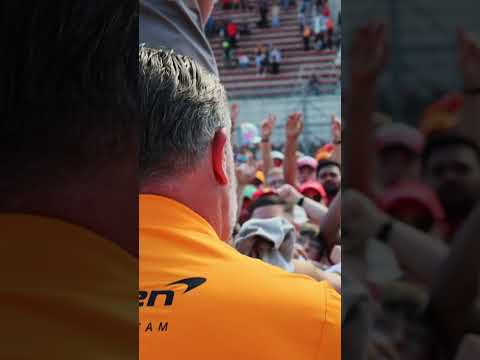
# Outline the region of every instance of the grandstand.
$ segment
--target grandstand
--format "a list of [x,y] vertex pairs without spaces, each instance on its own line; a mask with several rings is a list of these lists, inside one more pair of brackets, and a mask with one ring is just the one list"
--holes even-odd
[[[251,9],[245,10],[222,10],[222,0],[216,4],[213,14],[214,21],[218,25],[229,19],[238,24],[248,23],[251,35],[241,35],[238,44],[238,48],[245,52],[250,58],[250,66],[245,69],[227,67],[223,58],[222,40],[217,32],[210,39],[219,68],[221,80],[227,90],[229,97],[234,99],[297,95],[303,94],[309,81],[315,73],[319,93],[333,93],[338,89],[340,76],[340,64],[336,63],[337,55],[337,50],[316,50],[304,51],[302,37],[300,33],[297,9],[292,7],[287,11],[281,10],[280,15],[281,26],[277,28],[258,28],[256,25],[260,18],[256,5],[256,0],[248,0]],[[282,52],[282,61],[280,74],[269,74],[265,77],[257,77],[254,58],[255,49],[258,44],[277,46]]]

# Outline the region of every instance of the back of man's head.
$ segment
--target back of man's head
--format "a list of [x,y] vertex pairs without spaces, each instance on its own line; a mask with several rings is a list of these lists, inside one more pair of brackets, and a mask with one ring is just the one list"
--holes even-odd
[[144,48],[140,48],[140,69],[139,73],[140,111],[142,123],[142,135],[140,159],[141,183],[140,192],[166,197],[184,204],[201,216],[214,228],[220,238],[225,241],[230,238],[237,216],[236,182],[231,137],[231,122],[225,92],[217,77],[209,73],[191,59],[168,50]]
[[205,157],[208,147],[218,130],[222,128],[230,128],[230,119],[225,92],[218,79],[206,71],[191,59],[185,56],[179,55],[170,50],[142,48],[140,50],[140,71],[139,75],[140,97],[140,111],[143,123],[143,130],[140,163],[142,181],[151,176],[161,180],[177,177],[195,169],[201,159]]
[[264,195],[255,200],[250,206],[249,209],[252,218],[262,218],[285,217],[285,212],[286,202],[277,195]]
[[113,159],[136,150],[134,146],[137,106],[136,86],[138,74],[138,58],[136,52],[138,41],[138,19],[137,4],[127,0],[113,0],[101,1],[83,0],[65,1],[55,0],[30,2],[19,0],[15,1],[5,1],[0,4],[0,40],[4,49],[2,59],[4,64],[0,72],[0,160],[3,174],[0,178],[0,191],[12,193],[12,187],[23,189],[30,187],[33,181],[36,187],[45,185],[54,186],[70,181],[80,175],[88,178]]

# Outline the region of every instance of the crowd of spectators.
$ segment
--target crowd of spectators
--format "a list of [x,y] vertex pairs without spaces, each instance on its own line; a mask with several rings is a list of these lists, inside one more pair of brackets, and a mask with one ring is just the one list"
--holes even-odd
[[309,0],[304,0],[300,7],[298,9],[298,15],[300,30],[303,38],[304,50],[308,51],[312,49],[320,50],[340,48],[341,36],[340,25],[341,27],[341,15],[339,14],[336,25],[334,20],[327,0],[320,0],[313,2]]
[[[237,127],[242,140],[236,146],[235,157],[237,166],[238,200],[239,205],[238,222],[231,244],[246,255],[258,258],[291,272],[303,273],[319,280],[328,280],[340,292],[341,258],[340,232],[341,140],[341,127],[339,118],[332,115],[331,126],[331,143],[320,147],[315,154],[304,154],[299,151],[299,138],[303,131],[302,113],[294,113],[289,115],[285,125],[285,143],[281,146],[273,147],[270,140],[274,131],[280,131],[276,125],[276,116],[271,114],[262,122],[259,130],[252,124],[244,123]],[[231,111],[233,121],[236,122],[239,112],[238,106],[234,104]]]
[[[281,12],[298,11],[300,29],[303,39],[303,47],[305,51],[312,50],[339,49],[341,40],[340,29],[341,19],[340,15],[336,26],[327,0],[312,1],[308,0],[294,1],[290,0],[276,1],[259,0],[255,3],[259,16],[259,20],[256,24],[258,28],[276,28],[281,26],[280,16]],[[224,56],[224,60],[227,67],[237,67],[245,69],[254,63],[257,71],[257,75],[276,74],[280,73],[280,66],[282,59],[281,49],[270,44],[258,45],[254,54],[249,54],[245,51],[239,50],[237,44],[241,36],[252,34],[248,21],[237,22],[231,19],[221,22],[215,22],[211,17],[206,26],[207,34],[220,34]],[[223,9],[227,10],[234,9],[251,10],[252,6],[245,1],[224,0]]]
[[478,235],[480,219],[480,161],[479,134],[476,116],[479,110],[478,95],[480,83],[480,48],[470,36],[459,30],[460,67],[465,89],[463,94],[449,94],[426,108],[416,126],[392,122],[388,115],[374,112],[376,83],[388,59],[385,25],[370,24],[359,29],[352,44],[350,73],[351,85],[345,97],[348,115],[345,139],[342,228],[342,241],[344,253],[343,292],[343,321],[344,357],[359,359],[480,359],[478,295],[479,249]]

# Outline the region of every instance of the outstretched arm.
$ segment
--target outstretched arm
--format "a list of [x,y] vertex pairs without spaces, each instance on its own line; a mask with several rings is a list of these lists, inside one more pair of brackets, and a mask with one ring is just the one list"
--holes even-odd
[[312,263],[310,261],[298,260],[292,260],[294,267],[294,272],[297,273],[306,275],[318,281],[325,281],[329,282],[332,287],[339,293],[341,294],[341,276],[338,274],[324,271],[318,268]]
[[261,127],[261,142],[260,147],[262,156],[263,164],[263,171],[266,179],[270,170],[273,166],[273,162],[271,154],[272,149],[270,139],[276,122],[276,118],[274,114],[269,114],[268,118],[263,121]]
[[341,193],[339,192],[332,201],[328,210],[321,220],[320,225],[320,229],[324,238],[327,242],[330,247],[333,247],[337,242],[339,232],[341,225],[341,209],[342,205],[341,200]]
[[449,251],[448,247],[440,240],[432,237],[412,227],[401,222],[391,219],[390,216],[382,212],[371,200],[361,193],[351,190],[343,191],[342,208],[342,234],[350,235],[354,234],[360,238],[368,238],[375,237],[379,232],[383,225],[390,221],[393,224],[386,240],[393,250],[398,261],[402,266],[406,273],[430,287],[435,279],[442,263],[448,255]]
[[331,159],[341,165],[342,164],[341,145],[341,135],[342,131],[341,126],[341,122],[339,118],[334,115],[332,115],[331,122],[331,130],[334,149],[332,155],[331,154]]
[[[375,89],[377,80],[387,60],[387,47],[385,37],[385,29],[383,25],[375,24],[370,24],[359,29],[355,35],[351,52],[351,88],[347,98],[347,106],[346,113],[347,124],[344,138],[346,146],[344,153],[344,177],[344,187],[353,188],[366,194],[370,197],[374,196],[373,182],[372,174],[374,174],[374,159],[372,155],[375,151],[374,146],[374,128],[372,119],[375,106]],[[363,159],[357,162],[353,159]]]
[[296,112],[289,116],[286,125],[286,140],[285,149],[284,170],[285,182],[295,187],[298,187],[297,177],[296,152],[298,148],[298,138],[303,130],[303,126],[302,113]]
[[289,184],[285,184],[277,190],[280,197],[288,203],[292,205],[297,204],[300,199],[304,197],[303,203],[303,207],[310,221],[318,225],[319,225],[323,222],[326,215],[329,210],[324,205],[309,198],[305,197],[295,188]]

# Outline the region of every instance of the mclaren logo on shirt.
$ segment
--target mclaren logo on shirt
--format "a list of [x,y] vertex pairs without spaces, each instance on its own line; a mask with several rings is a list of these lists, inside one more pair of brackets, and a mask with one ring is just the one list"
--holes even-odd
[[[139,307],[145,306],[149,307],[158,306],[170,306],[173,304],[175,296],[175,292],[169,288],[165,289],[146,291],[139,291]],[[197,277],[192,278],[188,278],[179,280],[168,284],[167,287],[181,284],[186,286],[185,291],[184,289],[183,294],[191,291],[206,282],[206,278]]]
[[[189,278],[183,279],[167,284],[165,289],[146,291],[139,291],[139,307],[168,307],[172,306],[176,295],[179,294],[181,295],[190,292],[206,282],[206,278],[197,277]],[[169,329],[169,321],[151,321],[147,320],[139,323],[140,330],[146,333],[152,333],[156,332],[161,333],[166,333]],[[169,288],[176,285],[182,285],[183,291],[179,293]]]

